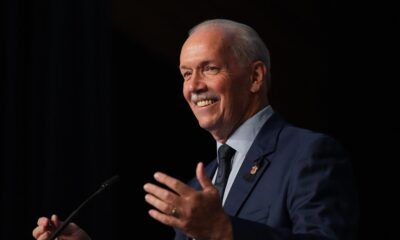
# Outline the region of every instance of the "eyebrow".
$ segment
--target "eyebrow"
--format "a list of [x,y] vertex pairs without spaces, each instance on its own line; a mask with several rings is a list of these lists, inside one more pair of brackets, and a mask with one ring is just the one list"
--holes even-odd
[[[205,66],[213,62],[210,60],[203,60],[205,61],[201,61],[196,67],[196,68]],[[179,66],[179,69],[182,70],[187,70],[191,69],[191,68],[184,65]]]
[[178,66],[179,70],[188,70],[192,68],[187,67],[183,65],[184,66],[179,66],[179,68]]

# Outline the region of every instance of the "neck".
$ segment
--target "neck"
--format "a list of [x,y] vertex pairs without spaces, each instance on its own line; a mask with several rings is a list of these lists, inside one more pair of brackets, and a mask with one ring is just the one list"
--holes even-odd
[[235,123],[230,126],[232,127],[226,127],[225,125],[223,129],[218,129],[209,131],[213,137],[216,141],[222,144],[224,144],[235,131],[246,121],[252,117],[257,113],[270,104],[267,101],[263,104],[261,104],[254,108],[249,111],[243,113],[242,117]]

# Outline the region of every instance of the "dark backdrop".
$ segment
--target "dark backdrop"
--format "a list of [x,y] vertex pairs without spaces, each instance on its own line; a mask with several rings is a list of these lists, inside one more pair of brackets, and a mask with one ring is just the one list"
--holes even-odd
[[97,240],[138,238],[144,234],[151,234],[147,239],[171,239],[174,232],[149,218],[147,214],[148,207],[144,202],[143,183],[152,180],[152,174],[159,169],[186,181],[194,175],[194,168],[198,161],[208,162],[214,157],[215,143],[208,133],[199,128],[181,94],[182,81],[178,69],[179,51],[189,28],[203,20],[211,18],[228,18],[244,22],[255,28],[266,42],[271,52],[273,86],[271,99],[273,107],[293,124],[330,134],[342,143],[352,159],[360,196],[361,214],[360,238],[394,239],[395,222],[387,219],[398,210],[393,196],[396,191],[395,170],[398,123],[393,114],[396,110],[396,91],[390,85],[399,75],[395,73],[396,61],[388,61],[389,57],[396,56],[397,43],[391,31],[386,31],[391,25],[398,26],[398,18],[391,14],[389,7],[381,8],[336,0],[328,1],[206,1],[189,3],[184,1],[144,2],[121,0],[48,0],[38,1],[6,0],[1,3],[1,68],[0,97],[1,115],[0,122],[1,226],[0,239],[29,239],[38,217],[56,212],[64,218],[103,181],[115,174],[120,174],[122,181],[87,205],[74,220]]
[[[0,3],[1,33],[0,112],[0,187],[1,191],[0,218],[0,239],[32,239],[31,232],[38,217],[56,212],[64,218],[104,180],[114,174],[116,166],[112,160],[113,126],[111,67],[111,2],[104,0],[55,1],[51,0],[35,1],[5,0]],[[93,233],[96,239],[112,239],[112,230],[107,228],[113,225],[113,207],[111,194],[105,194],[86,208],[79,217],[79,221],[88,228],[96,229]]]

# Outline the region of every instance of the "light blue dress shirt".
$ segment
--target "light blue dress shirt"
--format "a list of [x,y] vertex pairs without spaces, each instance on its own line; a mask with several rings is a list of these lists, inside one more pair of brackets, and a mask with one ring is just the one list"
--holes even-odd
[[[225,193],[223,199],[223,206],[228,195],[233,183],[244,160],[247,153],[261,128],[268,119],[272,116],[274,112],[271,106],[268,105],[246,121],[230,136],[225,143],[237,151],[236,152],[231,161],[232,167],[225,190]],[[217,150],[222,144],[217,141]],[[215,182],[216,173],[215,172],[212,182]]]

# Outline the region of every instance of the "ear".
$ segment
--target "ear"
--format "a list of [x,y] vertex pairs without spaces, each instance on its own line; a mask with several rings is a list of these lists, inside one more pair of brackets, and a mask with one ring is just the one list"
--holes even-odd
[[251,74],[251,86],[250,91],[253,93],[255,93],[259,91],[265,82],[265,78],[267,73],[267,69],[265,65],[262,61],[256,61],[252,63],[251,68],[252,73]]

